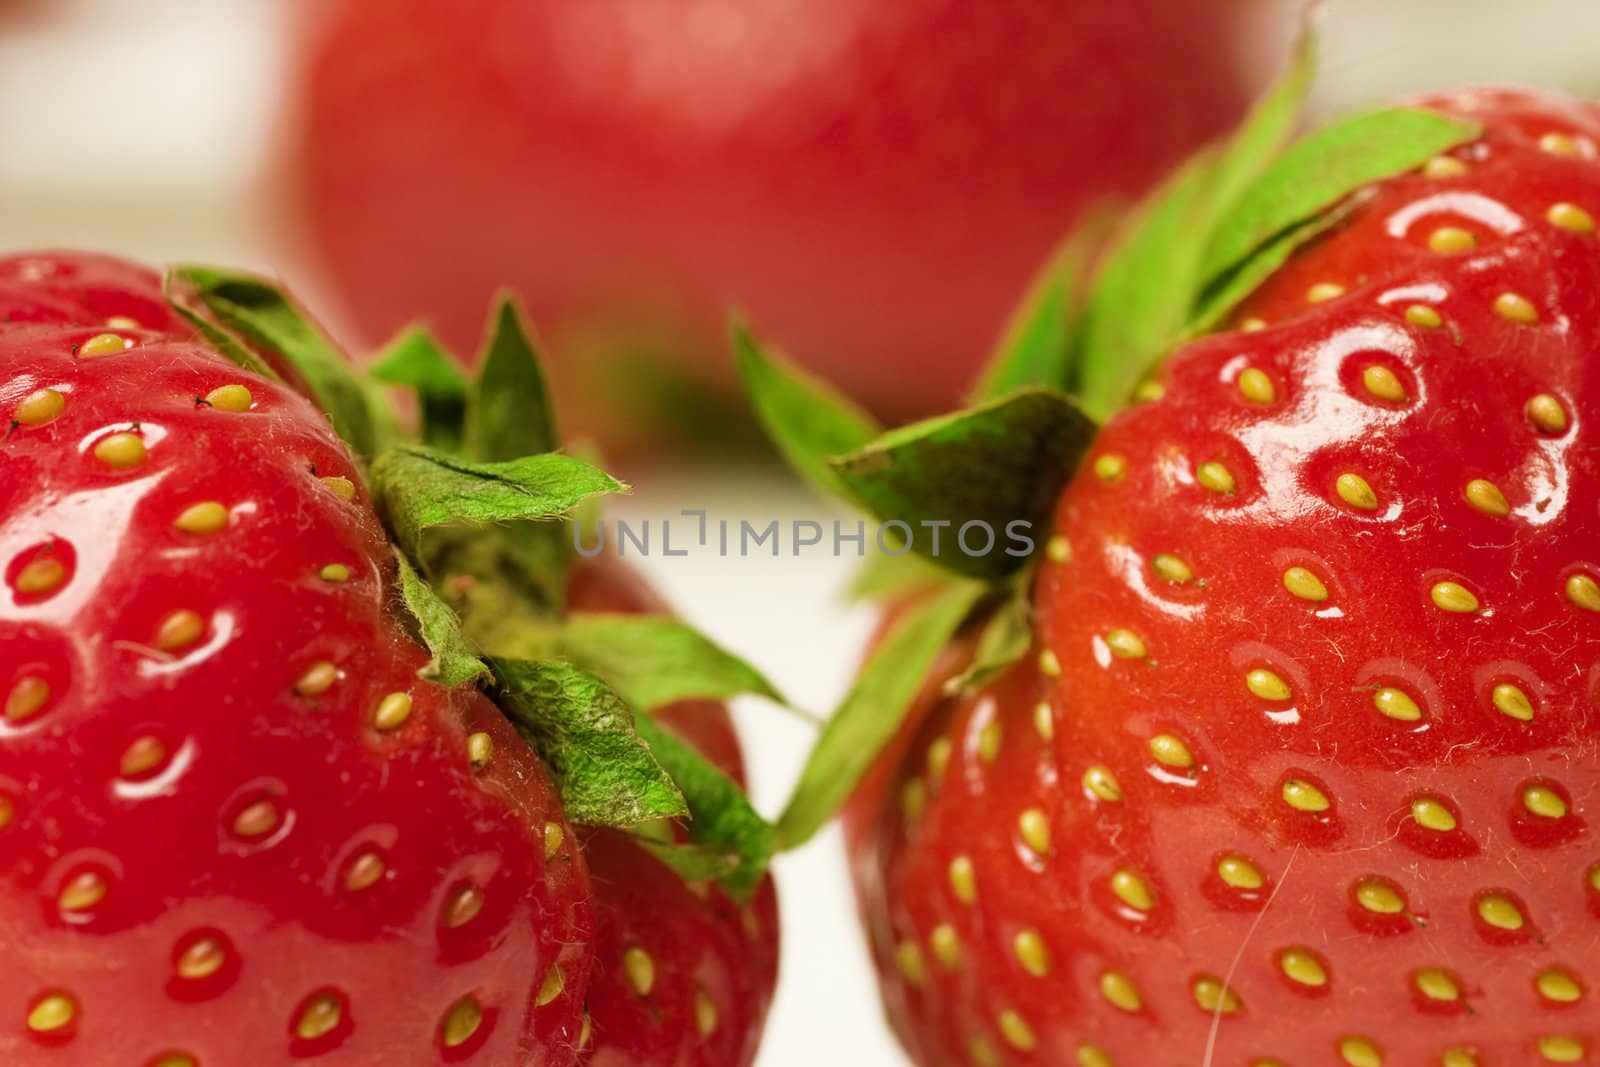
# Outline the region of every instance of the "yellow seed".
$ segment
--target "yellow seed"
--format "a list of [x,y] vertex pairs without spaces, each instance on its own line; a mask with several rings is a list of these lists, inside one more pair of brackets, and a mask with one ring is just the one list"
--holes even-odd
[[1424,175],[1433,178],[1438,178],[1458,176],[1467,173],[1468,169],[1466,162],[1454,157],[1445,155],[1431,157],[1423,168]]
[[1469,590],[1459,583],[1452,581],[1440,581],[1431,586],[1430,595],[1433,603],[1441,610],[1452,613],[1472,613],[1478,611],[1481,605],[1477,597]]
[[1240,1010],[1241,1004],[1236,994],[1219,980],[1209,976],[1202,976],[1194,981],[1191,991],[1196,1004],[1204,1011],[1210,1013],[1233,1014]]
[[474,997],[465,997],[454,1004],[446,1014],[442,1028],[442,1042],[446,1048],[456,1048],[470,1040],[477,1032],[483,1022],[483,1011],[480,1003]]
[[648,997],[652,991],[655,979],[655,966],[653,958],[643,949],[636,947],[631,947],[624,951],[623,966],[629,983],[639,996]]
[[1538,142],[1539,148],[1549,154],[1564,156],[1577,156],[1579,151],[1577,142],[1569,135],[1556,132],[1550,132],[1541,136]]
[[117,432],[103,438],[93,447],[93,453],[99,460],[116,469],[126,469],[136,466],[145,460],[147,453],[144,443],[137,433],[130,432]]
[[1314,304],[1325,302],[1341,296],[1345,291],[1344,287],[1336,283],[1322,282],[1313,285],[1308,289],[1305,295],[1307,302]]
[[1176,768],[1185,769],[1193,767],[1194,761],[1192,754],[1183,741],[1172,734],[1160,734],[1150,739],[1148,747],[1155,759],[1163,765]]
[[911,779],[906,782],[902,789],[901,796],[902,809],[906,818],[911,821],[915,821],[921,818],[926,809],[927,790],[924,782],[920,779]]
[[928,770],[931,776],[936,779],[940,779],[945,775],[952,753],[953,745],[949,738],[941,737],[934,740],[929,746],[926,758]]
[[968,1054],[975,1067],[1003,1067],[1003,1062],[999,1054],[987,1040],[981,1036],[972,1038],[968,1044]]
[[1248,672],[1245,679],[1247,687],[1251,693],[1262,700],[1271,701],[1283,701],[1291,698],[1292,692],[1288,684],[1277,674],[1265,668],[1257,668]]
[[559,997],[565,988],[565,979],[564,970],[558,965],[554,965],[547,974],[536,997],[536,1007],[545,1007]]
[[1358,904],[1366,910],[1379,914],[1389,915],[1402,913],[1406,906],[1404,897],[1397,891],[1385,883],[1375,880],[1365,880],[1357,884],[1355,894]]
[[114,329],[140,329],[141,325],[139,321],[129,316],[121,315],[114,315],[107,318],[103,324]]
[[173,652],[192,645],[204,635],[205,621],[198,613],[186,609],[174,612],[165,617],[157,629],[154,642],[156,648],[165,652]]
[[977,748],[979,757],[982,762],[992,765],[998,757],[1003,737],[1001,722],[997,720],[985,724],[979,731]]
[[1466,498],[1472,506],[1483,513],[1497,517],[1503,517],[1509,514],[1510,510],[1509,504],[1502,492],[1494,483],[1485,479],[1475,479],[1468,482],[1465,491]]
[[1217,864],[1217,873],[1225,884],[1233,888],[1247,890],[1255,890],[1261,888],[1264,883],[1264,877],[1258,868],[1250,861],[1242,856],[1231,854],[1222,858]]
[[896,953],[897,966],[902,975],[911,986],[919,988],[926,983],[926,971],[924,958],[920,948],[914,941],[903,941],[897,946]]
[[77,1002],[69,994],[50,994],[39,1000],[30,1011],[27,1017],[27,1026],[31,1031],[41,1034],[51,1034],[69,1027],[75,1020],[78,1010]]
[[1142,997],[1137,988],[1125,975],[1115,971],[1106,971],[1099,978],[1099,989],[1105,1000],[1125,1012],[1136,1013],[1142,1009]]
[[1291,778],[1285,782],[1282,788],[1282,797],[1289,806],[1303,812],[1318,813],[1327,811],[1331,805],[1329,799],[1317,786],[1304,780]]
[[947,924],[940,924],[931,931],[929,937],[929,945],[935,957],[947,971],[954,971],[960,964],[961,945],[959,936],[953,927]]
[[214,975],[222,968],[227,958],[226,950],[222,943],[211,937],[203,937],[192,943],[178,958],[175,967],[178,977],[188,981],[199,981]]
[[1200,485],[1211,491],[1223,494],[1232,494],[1236,489],[1236,481],[1231,471],[1222,463],[1215,461],[1209,461],[1199,465],[1196,470],[1196,478]]
[[1399,721],[1412,722],[1420,720],[1422,716],[1421,708],[1408,694],[1399,689],[1391,687],[1378,688],[1374,694],[1374,705],[1383,715]]
[[1299,598],[1315,602],[1325,601],[1328,596],[1328,590],[1322,581],[1309,569],[1297,566],[1286,569],[1282,577],[1283,585],[1290,593]]
[[485,899],[483,892],[475,886],[469,885],[456,890],[447,900],[440,919],[441,925],[448,929],[457,929],[470,923],[481,912]]
[[544,829],[544,853],[547,861],[553,859],[561,850],[565,842],[565,831],[561,824],[554,822],[546,822]]
[[342,499],[348,501],[353,500],[356,494],[355,484],[349,479],[341,476],[330,476],[320,479],[325,487]]
[[12,798],[0,796],[0,832],[10,825],[15,815],[16,806]]
[[324,565],[319,572],[320,579],[327,582],[336,584],[346,582],[350,575],[349,568],[342,564],[333,563]]
[[1575,233],[1590,234],[1595,231],[1595,223],[1593,217],[1581,207],[1567,202],[1559,202],[1551,206],[1546,213],[1547,220],[1552,224]]
[[1476,237],[1468,230],[1452,226],[1444,226],[1436,229],[1429,235],[1428,246],[1431,251],[1441,254],[1455,254],[1475,249],[1477,245]]
[[1041,673],[1048,677],[1060,677],[1062,668],[1059,659],[1054,651],[1048,649],[1041,652],[1038,658],[1038,666]]
[[470,766],[475,769],[480,770],[487,766],[492,758],[494,745],[492,737],[488,734],[483,732],[475,732],[468,736],[466,746]]
[[295,682],[293,688],[295,693],[302,696],[315,696],[326,692],[338,680],[338,668],[329,661],[317,661],[308,666]]
[[52,555],[40,555],[29,561],[19,572],[13,584],[16,592],[22,595],[37,595],[53,591],[63,583],[67,575],[66,568],[60,560]]
[[592,1019],[590,1015],[586,1010],[583,1016],[577,1046],[580,1050],[588,1048],[592,1034]]
[[1547,787],[1539,785],[1531,785],[1524,790],[1521,797],[1524,808],[1532,814],[1543,818],[1556,819],[1564,818],[1568,813],[1568,803],[1555,791]]
[[1263,405],[1273,403],[1276,399],[1276,390],[1272,379],[1263,371],[1254,367],[1244,369],[1238,378],[1238,387],[1241,394],[1248,402]]
[[1522,929],[1525,923],[1525,919],[1520,910],[1510,899],[1500,894],[1484,894],[1478,899],[1476,907],[1477,913],[1484,922],[1496,928],[1509,931],[1517,931]]
[[205,396],[205,402],[214,409],[232,412],[244,412],[249,410],[253,403],[253,397],[248,388],[241,384],[227,384],[214,389]]
[[1065,537],[1057,535],[1050,537],[1046,544],[1047,557],[1054,563],[1065,563],[1070,561],[1072,553],[1070,544]]
[[718,1029],[719,1015],[716,1005],[703,990],[696,990],[695,1007],[696,1029],[702,1039],[710,1037]]
[[1284,974],[1292,981],[1305,986],[1319,988],[1325,986],[1328,980],[1326,969],[1319,958],[1310,950],[1299,948],[1289,948],[1279,954],[1279,965]]
[[412,708],[412,697],[407,692],[392,692],[383,697],[376,708],[373,718],[373,727],[381,732],[389,732],[401,728],[409,718]]
[[60,892],[58,899],[58,905],[61,911],[71,913],[88,911],[100,903],[106,896],[109,888],[103,876],[91,871],[80,874],[69,881]]
[[1346,472],[1338,476],[1335,485],[1336,493],[1345,503],[1357,509],[1370,511],[1377,509],[1378,501],[1376,494],[1368,482],[1361,476],[1352,472]]
[[1556,397],[1547,393],[1541,393],[1530,398],[1525,407],[1525,413],[1531,423],[1541,432],[1554,435],[1564,433],[1568,427],[1569,421],[1566,409]]
[[65,408],[65,399],[61,393],[49,388],[41,388],[28,395],[15,407],[12,418],[16,423],[30,426],[43,424],[59,416]]
[[159,1056],[150,1067],[198,1067],[197,1061],[186,1054],[180,1053],[169,1053]]
[[386,867],[382,858],[373,852],[367,851],[357,855],[346,867],[343,883],[345,890],[351,892],[359,892],[368,888],[377,883],[386,874]]
[[1046,977],[1050,972],[1052,963],[1049,951],[1038,931],[1029,929],[1018,933],[1013,940],[1013,948],[1019,963],[1027,973],[1036,978]]
[[1032,851],[1041,856],[1049,854],[1051,847],[1051,828],[1049,819],[1045,812],[1037,808],[1026,809],[1019,817],[1018,822],[1019,832],[1024,842]]
[[1539,320],[1538,311],[1528,299],[1515,292],[1503,292],[1494,299],[1493,308],[1496,313],[1507,320],[1523,324],[1536,324]]
[[1447,805],[1435,798],[1424,796],[1413,801],[1411,808],[1412,815],[1417,824],[1429,830],[1445,833],[1454,831],[1458,825],[1457,819]]
[[1366,367],[1362,373],[1363,386],[1370,395],[1378,399],[1391,402],[1398,402],[1406,399],[1407,395],[1404,383],[1391,369],[1380,364],[1373,364]]
[[1441,1056],[1440,1067],[1479,1067],[1479,1062],[1476,1056],[1467,1049],[1449,1049]]
[[1137,386],[1133,394],[1133,399],[1137,402],[1146,403],[1161,399],[1165,394],[1166,390],[1164,384],[1154,379],[1146,379]]
[[1460,999],[1461,993],[1458,983],[1445,971],[1435,968],[1419,970],[1414,977],[1414,985],[1424,996],[1434,1001],[1453,1002]]
[[121,352],[131,347],[131,343],[116,333],[107,332],[96,335],[83,342],[77,349],[77,355],[84,357],[97,357]]
[[1187,563],[1178,556],[1168,553],[1162,553],[1155,556],[1151,562],[1152,569],[1156,575],[1166,581],[1176,584],[1185,584],[1193,579],[1193,572]]
[[1340,1041],[1340,1055],[1350,1067],[1383,1067],[1382,1057],[1375,1045],[1367,1039],[1359,1037],[1346,1037]]
[[948,879],[951,890],[957,900],[964,904],[973,904],[977,896],[977,890],[974,864],[969,857],[963,855],[955,858],[950,864],[948,870]]
[[1107,453],[1099,456],[1094,460],[1093,471],[1097,477],[1106,482],[1113,482],[1121,478],[1126,473],[1126,459],[1122,455],[1114,453]]
[[1540,995],[1549,1000],[1560,1003],[1575,1003],[1583,997],[1582,987],[1571,974],[1559,968],[1551,968],[1540,973],[1535,982]]
[[1540,1038],[1538,1045],[1541,1056],[1548,1062],[1563,1064],[1581,1062],[1585,1055],[1585,1044],[1573,1036],[1557,1035]]
[[1497,710],[1511,718],[1526,722],[1534,719],[1534,710],[1531,700],[1521,688],[1511,683],[1499,683],[1492,689],[1492,701]]
[[1405,314],[1407,321],[1413,325],[1431,329],[1440,327],[1443,321],[1438,311],[1431,306],[1420,304],[1414,304],[1407,307]]
[[23,721],[38,713],[49,702],[51,691],[49,684],[43,679],[31,676],[23,678],[17,682],[7,697],[5,712],[6,719],[13,723]]
[[296,1025],[297,1036],[303,1041],[314,1041],[327,1035],[339,1026],[343,1016],[343,1005],[336,996],[324,994],[312,999],[302,1011]]
[[1087,769],[1083,776],[1082,783],[1089,792],[1103,801],[1115,803],[1124,799],[1119,785],[1109,768],[1102,765],[1097,765]]
[[1053,715],[1051,706],[1048,701],[1040,701],[1035,705],[1033,719],[1033,723],[1036,731],[1043,740],[1050,741],[1053,737]]
[[1115,1067],[1113,1061],[1103,1050],[1091,1044],[1084,1043],[1077,1046],[1074,1055],[1077,1067]]
[[1021,1051],[1032,1051],[1037,1044],[1035,1035],[1028,1023],[1015,1010],[1006,1010],[997,1018],[997,1024],[1003,1038],[1013,1047]]
[[1111,884],[1112,891],[1122,903],[1139,912],[1150,912],[1154,905],[1154,897],[1148,884],[1137,874],[1125,869],[1117,871],[1112,877]]
[[1147,655],[1147,649],[1142,639],[1133,631],[1126,629],[1115,629],[1105,635],[1106,646],[1115,657],[1125,659],[1144,659]]
[[269,833],[279,825],[280,815],[275,803],[269,799],[262,799],[251,804],[242,810],[236,817],[233,824],[234,833],[240,837],[249,838],[260,837]]
[[1240,322],[1238,326],[1239,331],[1247,333],[1257,332],[1266,328],[1267,324],[1264,320],[1258,317],[1249,317]]
[[1569,600],[1579,608],[1592,612],[1600,612],[1600,585],[1591,575],[1579,573],[1570,576],[1565,583],[1565,593]]
[[212,500],[200,502],[189,506],[180,513],[174,523],[175,527],[183,532],[198,535],[214,533],[224,528],[228,521],[228,511],[220,502]]

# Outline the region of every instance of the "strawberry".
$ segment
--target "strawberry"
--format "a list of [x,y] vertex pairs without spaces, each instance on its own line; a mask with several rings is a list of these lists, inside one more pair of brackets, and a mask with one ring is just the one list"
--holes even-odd
[[[602,1064],[618,1050],[653,1041],[640,1064],[748,1064],[775,979],[776,911],[769,882],[748,911],[717,887],[686,883],[654,852],[620,829],[579,827],[570,804],[579,778],[547,740],[550,708],[511,692],[498,660],[486,694],[480,661],[438,635],[449,613],[412,571],[437,568],[437,558],[397,559],[389,537],[406,523],[401,500],[385,497],[385,454],[425,460],[411,471],[490,470],[397,444],[369,463],[337,437],[319,403],[346,427],[366,424],[328,383],[347,369],[304,359],[313,331],[271,332],[297,313],[268,287],[203,273],[174,277],[203,307],[169,304],[156,274],[102,257],[52,253],[0,259],[0,407],[9,419],[1,483],[0,695],[0,930],[0,1059],[18,1066],[118,1062],[176,1067],[230,1063]],[[659,613],[660,605],[614,562],[586,561],[567,581],[570,612]],[[737,774],[737,743],[722,705],[703,701],[662,711],[690,740]],[[614,974],[648,951],[655,986],[613,996]],[[656,946],[644,936],[637,907],[695,934]],[[550,455],[545,470],[605,486],[574,461]],[[217,296],[268,295],[275,320]],[[269,368],[323,385],[314,405]],[[472,544],[496,543],[493,528],[451,530]]]
[[[1102,197],[1137,193],[1171,163],[1235,118],[1249,99],[1237,50],[1195,43],[1245,39],[1267,6],[1254,0],[964,4],[951,0],[886,5],[865,0],[756,5],[699,0],[656,14],[630,0],[543,3],[481,0],[444,7],[415,0],[379,5],[349,1],[321,6],[299,41],[303,59],[283,171],[305,242],[356,327],[377,337],[423,311],[458,345],[477,332],[481,305],[500,284],[516,285],[551,332],[558,378],[607,401],[584,418],[613,438],[639,434],[640,415],[617,402],[631,388],[640,407],[664,372],[726,384],[720,317],[734,303],[809,364],[844,379],[876,409],[919,415],[954,402],[1008,306],[1059,228]],[[707,397],[688,395],[682,405],[703,412]]]
[[[901,725],[868,772],[825,737],[803,781],[861,777],[846,818],[852,866],[890,1018],[918,1065],[1346,1064],[1350,1067],[1460,1067],[1593,1062],[1600,1050],[1592,945],[1600,931],[1600,856],[1589,837],[1600,791],[1600,455],[1588,420],[1600,417],[1592,353],[1600,338],[1600,107],[1549,95],[1485,89],[1351,120],[1262,159],[1256,152],[1287,113],[1275,96],[1237,138],[1170,183],[1101,266],[1062,360],[1035,382],[1075,386],[1078,400],[1027,388],[943,420],[900,429],[832,462],[825,475],[882,516],[911,517],[959,470],[965,510],[999,498],[1001,444],[1047,403],[1078,448],[1053,472],[1012,465],[1046,499],[1077,468],[1045,513],[1054,530],[994,592],[946,581],[897,609],[857,687]],[[823,790],[803,787],[779,830],[806,831]],[[1122,315],[1167,316],[1175,285],[1179,304],[1147,350]],[[1143,377],[1137,396],[1094,433],[1083,411],[1112,407]],[[769,401],[764,410],[793,454],[805,444]],[[832,407],[833,450],[863,428]],[[869,729],[850,700],[839,710],[853,732]],[[1021,347],[999,378],[1040,357]],[[937,561],[982,578],[973,559]],[[1144,270],[1156,291],[1124,284]]]

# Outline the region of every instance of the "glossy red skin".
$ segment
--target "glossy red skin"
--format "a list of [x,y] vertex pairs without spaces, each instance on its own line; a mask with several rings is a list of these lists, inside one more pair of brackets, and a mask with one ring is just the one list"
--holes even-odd
[[[1600,1055],[1592,947],[1600,933],[1591,824],[1600,801],[1600,617],[1564,596],[1563,582],[1577,570],[1600,578],[1600,458],[1593,422],[1600,418],[1600,259],[1595,238],[1547,223],[1546,208],[1563,200],[1600,214],[1600,117],[1590,105],[1490,92],[1448,104],[1487,123],[1485,138],[1454,153],[1472,164],[1462,178],[1404,177],[1382,184],[1346,226],[1301,254],[1239,311],[1269,323],[1261,333],[1226,332],[1179,349],[1163,372],[1164,399],[1124,411],[1108,424],[1090,455],[1121,454],[1127,473],[1107,483],[1087,465],[1065,493],[1055,519],[1072,559],[1043,565],[1035,590],[1041,642],[1060,660],[1060,677],[1042,677],[1032,658],[974,698],[923,705],[921,730],[878,794],[860,797],[850,819],[855,867],[892,1017],[918,1064],[975,1061],[970,1042],[987,1042],[997,1063],[1071,1063],[1090,1042],[1116,1064],[1340,1064],[1340,1041],[1367,1038],[1388,1065],[1435,1065],[1447,1049],[1471,1050],[1481,1067],[1545,1063],[1538,1040],[1560,1035]],[[902,940],[924,945],[937,922],[952,923],[964,946],[960,970],[948,975],[929,957],[920,989],[896,975],[893,952]],[[1449,258],[1426,250],[1425,235],[1462,214],[1406,214],[1444,192],[1477,213],[1478,250]],[[1479,893],[1508,893],[1528,920],[1520,933],[1494,930],[1474,913]],[[1329,978],[1321,989],[1292,983],[1279,968],[1279,953],[1296,946],[1318,954]],[[1380,402],[1360,385],[1365,360],[1381,359],[1405,381],[1409,400]],[[1357,881],[1383,878],[1406,900],[1402,915],[1379,916],[1354,902]],[[1542,391],[1560,398],[1571,420],[1563,433],[1541,433],[1524,415],[1525,400]],[[1194,1001],[1193,982],[1225,977],[1243,1008],[1218,1020]],[[1027,974],[1012,947],[1020,928],[1037,929],[1051,953],[1048,977]],[[1260,890],[1230,889],[1214,871],[1225,852],[1246,856],[1266,877]],[[1456,615],[1434,607],[1429,588],[1446,577],[1472,589],[1484,610]],[[1405,689],[1426,712],[1415,724],[1380,715],[1372,695],[1383,684]],[[1526,725],[1494,709],[1489,690],[1503,680],[1523,686],[1536,710]],[[1139,873],[1155,894],[1147,914],[1117,901],[1109,881],[1120,868]],[[1281,797],[1288,776],[1316,783],[1333,803],[1322,815],[1292,809]],[[1471,478],[1493,479],[1512,507],[1506,518],[1476,511],[1462,493]],[[1576,1005],[1544,999],[1534,980],[1551,967],[1566,968],[1585,991]],[[1449,833],[1424,829],[1409,807],[1424,792],[1446,801],[1460,824]],[[1332,483],[1345,470],[1365,475],[1380,501],[1371,513],[1343,504]],[[1443,968],[1460,984],[1461,1001],[1429,1001],[1412,983],[1420,968]],[[1115,1008],[1098,991],[1104,971],[1125,974],[1144,998],[1138,1014]],[[1195,756],[1192,772],[1159,765],[1147,745],[1160,732],[1178,736]],[[1031,806],[1047,813],[1053,842],[1045,857],[1025,847],[1017,816]],[[1570,807],[1560,819],[1531,815],[1519,799],[1530,782],[1556,790]],[[1294,597],[1281,580],[1288,566],[1311,568],[1330,592],[1321,604]],[[971,907],[954,897],[946,872],[958,854],[972,858],[979,890]],[[1508,289],[1528,297],[1541,316],[1533,326],[1498,317],[1491,302]],[[1263,701],[1244,684],[1253,668],[1273,669],[1292,689],[1288,701]],[[1214,459],[1228,464],[1239,488],[1224,496],[1197,485],[1194,466]],[[1264,370],[1276,385],[1273,403],[1248,403],[1236,384],[1246,366]],[[1149,650],[1145,660],[1112,657],[1105,635],[1132,629]],[[1123,799],[1102,800],[1081,783],[1097,763],[1115,774]],[[1166,583],[1149,565],[1163,551],[1189,563],[1194,582]],[[1552,130],[1578,137],[1581,158],[1555,158],[1535,145]],[[906,819],[897,799],[912,776],[929,791],[921,819]],[[1036,1048],[1014,1048],[998,1023],[1007,1010],[1027,1020]],[[923,764],[935,738],[954,741],[948,770],[935,780]],[[1443,328],[1412,326],[1403,313],[1412,302],[1438,307]],[[1345,285],[1346,296],[1308,307],[1305,291],[1319,281]],[[1004,736],[996,763],[981,758],[980,731],[997,722]],[[1483,223],[1489,212],[1515,212],[1518,232],[1497,235]],[[1039,698],[1051,706],[1049,741],[1033,725]]]
[[[524,293],[566,379],[611,400],[632,383],[604,355],[606,338],[691,351],[691,364],[726,380],[725,317],[736,306],[773,342],[889,415],[924,413],[954,403],[998,334],[1017,294],[1072,218],[1101,196],[1133,193],[1240,114],[1250,91],[1231,49],[1263,7],[1252,0],[1098,3],[824,0],[789,3],[695,0],[665,9],[635,0],[476,0],[444,6],[419,0],[380,4],[350,1],[321,5],[298,50],[306,57],[283,170],[301,232],[355,326],[374,343],[423,314],[462,352],[476,344],[489,295],[506,283]],[[613,408],[612,434],[631,429]]]

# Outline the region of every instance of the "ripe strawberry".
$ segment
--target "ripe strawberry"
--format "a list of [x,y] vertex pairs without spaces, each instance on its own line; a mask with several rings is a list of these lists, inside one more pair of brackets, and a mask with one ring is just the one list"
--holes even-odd
[[522,291],[553,342],[559,376],[607,401],[585,417],[614,437],[639,433],[613,399],[654,379],[629,361],[670,359],[700,380],[726,381],[722,316],[736,304],[805,362],[847,382],[875,409],[920,414],[955,401],[1012,300],[1061,227],[1100,197],[1133,193],[1243,110],[1246,80],[1234,51],[1195,43],[1245,39],[1263,5],[1250,0],[967,4],[948,0],[890,5],[861,0],[755,5],[703,0],[656,12],[631,0],[372,4],[326,4],[300,46],[306,58],[285,172],[303,234],[355,325],[376,338],[423,312],[457,345],[476,334],[484,301],[505,283]]
[[1600,792],[1600,460],[1591,420],[1600,419],[1600,245],[1600,108],[1528,92],[1484,91],[1432,98],[1427,107],[1481,124],[1483,133],[1418,168],[1353,192],[1322,236],[1301,248],[1233,312],[1235,327],[1178,348],[1139,404],[1108,421],[1054,510],[1054,530],[1031,588],[1031,647],[1024,658],[976,689],[947,696],[945,683],[978,655],[978,621],[941,655],[902,732],[852,801],[847,822],[853,867],[891,1019],[918,1065],[1346,1064],[1350,1067],[1473,1067],[1594,1062],[1600,1051],[1593,944],[1600,933],[1600,854],[1591,838]]
[[[167,1067],[244,1063],[564,1065],[597,1062],[648,1032],[659,1055],[636,1063],[748,1064],[771,993],[777,921],[769,884],[745,924],[718,890],[655,899],[651,912],[706,934],[706,943],[653,947],[657,989],[586,1011],[593,987],[610,989],[617,943],[641,951],[629,921],[636,876],[665,891],[667,869],[622,833],[571,826],[546,766],[481,690],[419,678],[431,657],[410,635],[397,600],[395,559],[356,462],[315,406],[280,383],[227,362],[170,310],[153,273],[101,257],[49,254],[0,259],[0,406],[8,417],[0,506],[5,587],[0,603],[0,931],[0,1059],[22,1067],[120,1062]],[[627,574],[599,580],[580,572],[571,587],[573,607],[636,612],[657,607]],[[737,742],[720,705],[699,705],[695,722],[713,758],[737,759]],[[712,1000],[729,1036],[708,1035],[678,1002],[688,989]],[[613,835],[604,857],[608,881],[591,884],[585,833]]]

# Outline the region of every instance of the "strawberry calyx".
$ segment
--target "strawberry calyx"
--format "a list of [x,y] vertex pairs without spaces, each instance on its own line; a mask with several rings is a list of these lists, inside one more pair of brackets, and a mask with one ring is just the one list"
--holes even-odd
[[[389,345],[365,374],[350,365],[330,338],[277,287],[264,279],[209,267],[181,266],[170,272],[165,285],[173,308],[219,351],[246,370],[285,381],[316,402],[358,458],[365,482],[395,550],[398,607],[432,657],[419,674],[445,686],[481,685],[550,768],[569,818],[577,824],[623,828],[689,881],[715,881],[735,899],[746,900],[762,882],[775,832],[732,779],[649,717],[650,712],[680,699],[724,699],[749,692],[782,704],[782,697],[756,670],[687,625],[666,615],[568,612],[564,592],[575,553],[570,516],[626,485],[561,449],[544,372],[518,305],[503,297],[494,311],[478,375],[471,380],[425,329],[409,329]],[[396,386],[416,395],[417,432],[408,432],[387,393]]]

